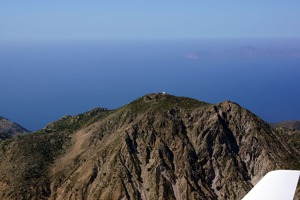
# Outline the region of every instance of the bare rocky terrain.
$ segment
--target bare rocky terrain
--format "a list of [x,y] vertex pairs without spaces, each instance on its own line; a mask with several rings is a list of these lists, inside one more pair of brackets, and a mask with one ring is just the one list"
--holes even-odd
[[76,116],[66,116],[37,132],[2,141],[0,145],[0,199],[98,199],[215,199],[241,199],[268,171],[278,169],[293,169],[300,170],[300,147],[283,128],[273,128],[254,114],[235,103],[228,101],[217,104],[210,104],[193,99],[157,93],[146,95],[116,110],[110,110],[98,108]]

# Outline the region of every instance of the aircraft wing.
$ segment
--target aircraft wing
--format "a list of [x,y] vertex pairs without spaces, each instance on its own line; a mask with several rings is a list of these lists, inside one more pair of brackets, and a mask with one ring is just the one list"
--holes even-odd
[[297,184],[299,179],[300,171],[292,170],[275,170],[277,171],[272,171],[266,174],[250,191],[242,200],[293,200],[297,186]]

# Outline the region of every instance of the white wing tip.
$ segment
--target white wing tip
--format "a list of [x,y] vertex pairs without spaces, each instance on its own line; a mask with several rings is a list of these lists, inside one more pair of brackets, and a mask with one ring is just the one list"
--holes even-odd
[[300,171],[296,170],[276,170],[268,173],[259,181],[243,199],[244,200],[266,200],[270,199],[275,200],[293,200],[297,186],[300,174]]

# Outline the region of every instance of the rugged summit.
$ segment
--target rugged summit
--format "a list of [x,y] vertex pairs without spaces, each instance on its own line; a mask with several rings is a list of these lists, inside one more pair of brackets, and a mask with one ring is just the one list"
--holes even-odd
[[209,104],[193,99],[157,93],[146,95],[116,110],[108,110],[100,108],[75,116],[66,116],[37,132],[5,141],[0,144],[0,199],[7,199],[149,199],[241,199],[268,171],[276,169],[300,169],[300,151],[295,144],[285,139],[285,134],[275,129],[271,129],[269,125],[249,111],[230,101],[226,101],[219,104]]
[[13,137],[14,135],[18,135],[30,132],[18,124],[12,122],[5,118],[0,116],[0,141],[5,139]]

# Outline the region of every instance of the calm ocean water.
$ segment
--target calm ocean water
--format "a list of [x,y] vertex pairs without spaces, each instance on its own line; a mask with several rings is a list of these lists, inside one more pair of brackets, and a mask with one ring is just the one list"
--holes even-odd
[[0,115],[19,123],[31,130],[36,130],[65,115],[72,115],[81,113],[96,107],[117,108],[145,94],[155,92],[165,92],[181,96],[187,96],[211,103],[217,103],[227,99],[236,102],[250,110],[268,122],[275,122],[283,120],[289,120],[300,119],[300,40],[257,40],[223,41],[219,40],[197,41],[129,41],[75,42],[21,43],[15,44],[4,43],[0,44],[0,89],[1,93],[0,104]]

